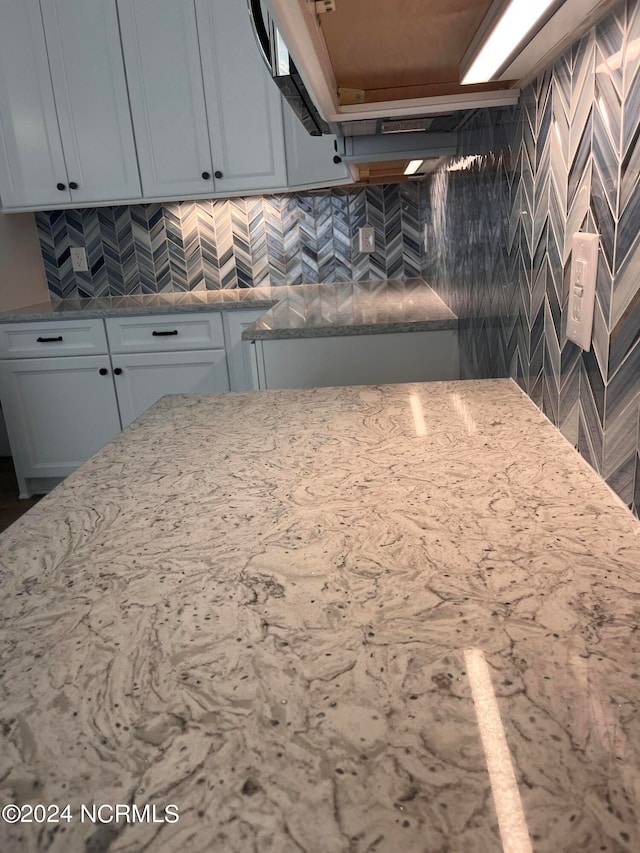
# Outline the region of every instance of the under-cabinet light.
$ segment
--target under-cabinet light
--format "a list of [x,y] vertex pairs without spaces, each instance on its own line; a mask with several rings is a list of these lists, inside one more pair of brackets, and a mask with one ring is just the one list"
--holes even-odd
[[514,50],[540,20],[555,0],[512,0],[484,43],[462,80],[463,85],[489,82]]
[[419,170],[422,165],[424,161],[423,159],[418,159],[416,160],[411,160],[404,171],[404,175],[413,175]]

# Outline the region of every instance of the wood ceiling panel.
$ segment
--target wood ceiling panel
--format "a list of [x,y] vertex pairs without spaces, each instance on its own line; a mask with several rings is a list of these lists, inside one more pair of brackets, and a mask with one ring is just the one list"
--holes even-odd
[[459,67],[460,61],[493,0],[336,0],[336,12],[320,15],[320,22],[331,59],[338,86],[365,90],[394,88],[459,81]]

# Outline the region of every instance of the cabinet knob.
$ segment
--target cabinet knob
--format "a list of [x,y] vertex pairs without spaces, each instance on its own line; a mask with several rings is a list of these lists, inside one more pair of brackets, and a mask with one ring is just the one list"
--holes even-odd
[[108,369],[106,368],[100,368],[99,370],[99,374],[103,376],[107,375],[108,373]]
[[66,186],[64,183],[60,182],[59,181],[56,185],[56,186],[59,191],[63,191],[66,190]]
[[208,180],[212,177],[211,176],[210,172],[207,171],[203,171],[201,175],[202,179],[207,180]]
[[216,172],[215,170],[214,176],[216,179],[220,179],[223,178],[223,174],[222,171],[218,170]]
[[122,368],[116,367],[115,369],[114,367],[113,373],[116,375],[121,375],[123,372]]
[[333,160],[334,164],[340,164],[342,161],[342,159],[338,154],[334,155]]
[[75,190],[78,189],[78,185],[76,182],[72,181],[70,182],[69,183],[69,187],[71,190]]

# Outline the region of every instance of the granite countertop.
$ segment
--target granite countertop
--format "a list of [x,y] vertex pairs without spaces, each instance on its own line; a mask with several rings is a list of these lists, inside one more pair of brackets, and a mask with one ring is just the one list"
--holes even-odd
[[65,299],[33,305],[0,313],[0,323],[80,319],[99,319],[116,316],[229,310],[234,309],[266,309],[273,306],[281,296],[281,288],[261,287],[251,288],[238,288],[207,291],[193,291],[181,293],[147,294],[113,297],[99,297],[87,299]]
[[[639,524],[511,380],[165,397],[0,536],[2,615],[0,801],[71,805],[72,821],[58,825],[0,825],[0,850],[94,851],[340,853],[492,852],[501,849],[493,797],[512,777],[481,675],[488,666],[526,820],[524,842],[507,850],[527,851],[526,828],[537,853],[638,851],[640,737]],[[179,822],[94,824],[79,820],[80,803],[154,805],[159,821],[178,805]]]
[[355,282],[309,285],[289,288],[277,304],[244,331],[242,337],[246,340],[296,338],[451,329],[457,329],[458,321],[456,316],[427,284],[423,279],[400,279],[377,282]]
[[49,321],[53,319],[97,319],[116,316],[244,309],[265,309],[266,313],[242,333],[245,340],[367,334],[383,332],[399,332],[457,328],[457,318],[424,280],[419,278],[369,282],[355,282],[262,287],[87,299],[70,299],[22,308],[0,314],[0,323],[15,322]]

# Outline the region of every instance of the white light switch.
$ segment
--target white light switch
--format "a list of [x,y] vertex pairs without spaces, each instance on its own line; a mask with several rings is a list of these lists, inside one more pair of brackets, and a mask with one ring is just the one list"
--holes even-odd
[[572,340],[584,350],[590,350],[593,320],[599,244],[599,235],[593,234],[575,233],[572,239],[572,262],[566,335],[568,339]]
[[70,251],[73,271],[88,271],[88,264],[87,260],[86,249],[82,247],[71,247]]

